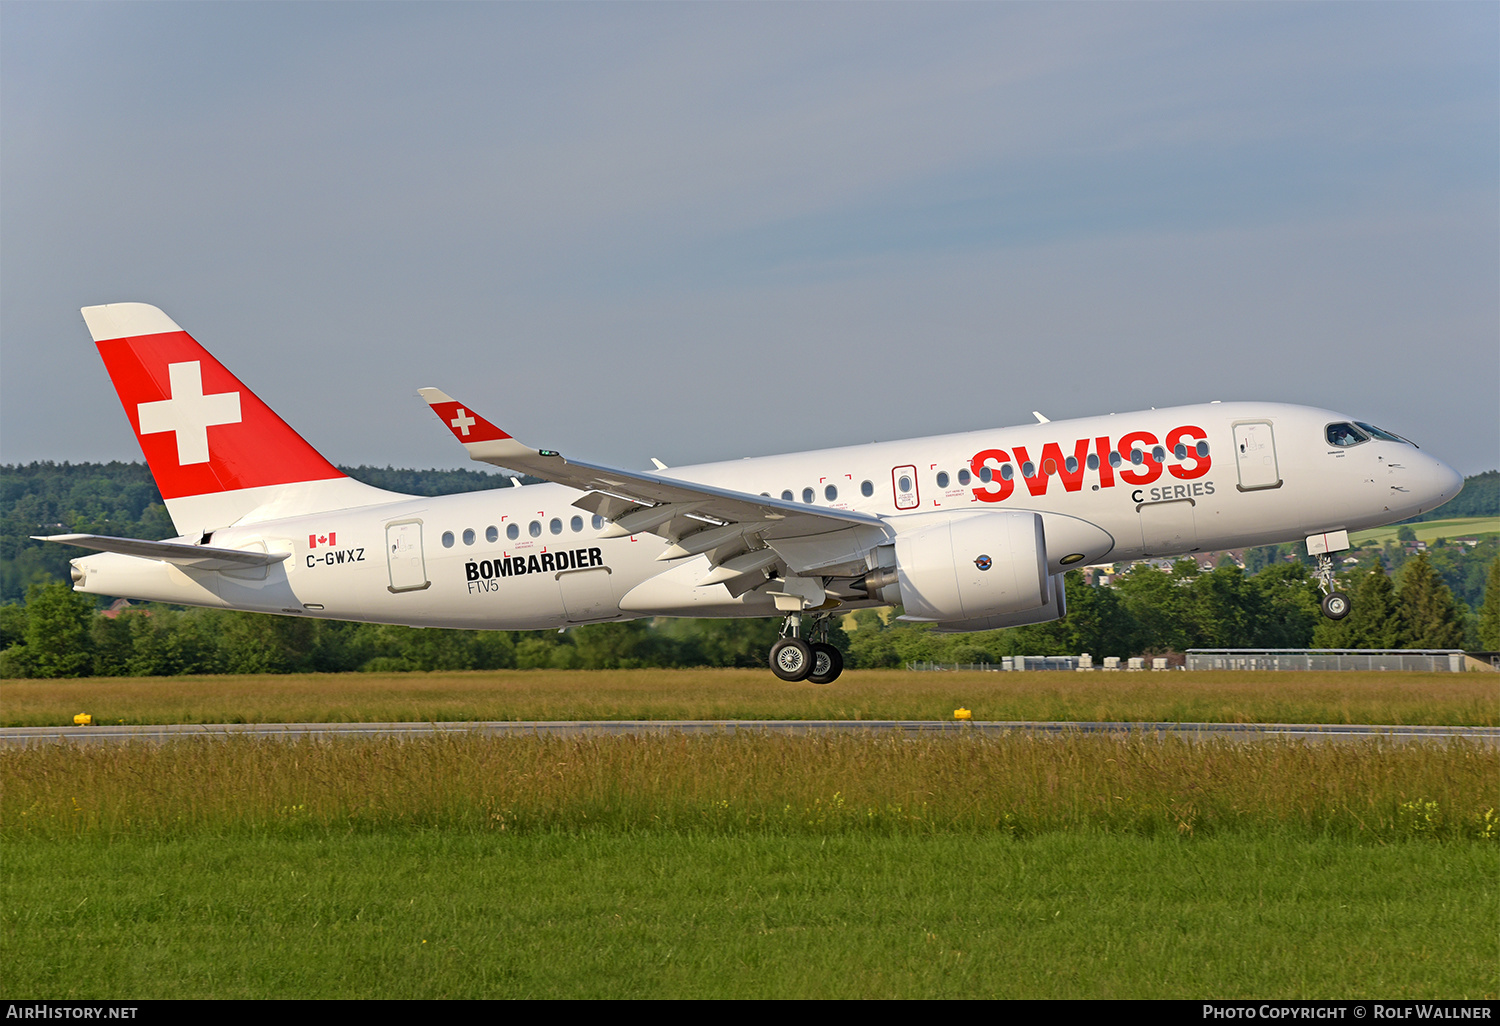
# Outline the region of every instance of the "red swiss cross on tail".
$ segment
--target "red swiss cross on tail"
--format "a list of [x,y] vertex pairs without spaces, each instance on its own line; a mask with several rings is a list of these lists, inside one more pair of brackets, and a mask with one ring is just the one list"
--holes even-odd
[[344,477],[197,342],[159,309],[145,304],[125,303],[84,308],[83,314],[164,499]]

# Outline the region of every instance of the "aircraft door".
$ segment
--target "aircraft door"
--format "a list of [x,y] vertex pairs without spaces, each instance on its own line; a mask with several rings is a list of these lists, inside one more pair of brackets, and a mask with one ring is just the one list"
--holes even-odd
[[1239,483],[1237,487],[1240,492],[1253,490],[1277,488],[1282,484],[1277,463],[1272,426],[1269,421],[1237,422],[1233,427]]
[[907,466],[893,467],[892,478],[895,507],[899,510],[913,509],[919,507],[919,493],[915,466]]
[[426,577],[422,543],[422,525],[420,521],[404,521],[387,524],[386,551],[390,581],[388,588],[392,593],[426,589],[430,584]]

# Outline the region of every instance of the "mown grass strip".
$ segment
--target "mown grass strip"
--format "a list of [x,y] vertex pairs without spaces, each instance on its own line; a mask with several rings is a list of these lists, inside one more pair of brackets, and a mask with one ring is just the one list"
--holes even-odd
[[8,727],[70,724],[80,711],[109,724],[664,719],[949,719],[957,707],[969,708],[979,720],[1346,723],[1500,726],[1500,675],[1479,673],[1248,672],[936,673],[872,670],[847,672],[835,685],[785,684],[762,670],[691,670],[442,672],[423,674],[328,674],[6,681],[0,691],[0,717]]
[[1088,832],[1018,840],[999,834],[789,836],[585,832],[495,833],[443,830],[225,837],[210,830],[172,841],[93,835],[8,842],[0,893],[0,986],[11,999],[82,998],[910,997],[1033,998],[1491,998],[1497,993],[1500,858],[1493,847],[1459,842],[1361,846],[1332,839],[1131,837]]

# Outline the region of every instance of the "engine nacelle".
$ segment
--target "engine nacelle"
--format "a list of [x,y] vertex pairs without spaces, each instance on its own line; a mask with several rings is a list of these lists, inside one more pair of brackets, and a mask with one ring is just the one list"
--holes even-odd
[[[898,532],[895,543],[895,586],[878,590],[879,597],[899,601],[904,607],[903,620],[940,623],[1012,617],[1057,606],[1048,572],[1043,521],[1037,513],[1019,511],[988,511],[916,515],[892,521]],[[1052,612],[1041,619],[1051,619],[1060,614]],[[984,627],[963,627],[967,630],[988,629]]]
[[1063,573],[1050,577],[1050,597],[1047,603],[1037,608],[1014,613],[990,615],[963,621],[946,621],[934,624],[934,630],[944,633],[954,633],[992,630],[1041,623],[1061,618],[1066,614],[1066,600]]

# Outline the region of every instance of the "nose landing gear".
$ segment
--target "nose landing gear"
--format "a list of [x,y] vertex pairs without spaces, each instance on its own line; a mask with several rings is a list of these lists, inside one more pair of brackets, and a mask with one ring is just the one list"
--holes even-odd
[[1314,574],[1320,589],[1324,594],[1321,604],[1323,614],[1328,618],[1334,620],[1341,620],[1349,614],[1351,607],[1349,596],[1345,593],[1335,590],[1336,583],[1333,558],[1331,554],[1325,552],[1318,555],[1318,562]]
[[839,677],[843,668],[843,657],[839,650],[827,641],[832,613],[813,614],[807,636],[815,640],[809,642],[801,638],[803,614],[795,613],[787,616],[783,623],[781,639],[773,645],[770,654],[770,664],[772,671],[778,678],[790,682],[806,680],[816,684],[829,684]]

